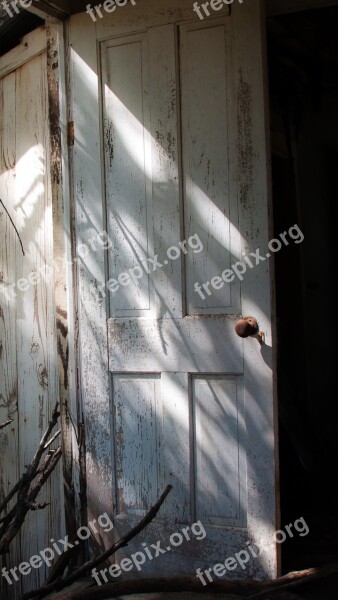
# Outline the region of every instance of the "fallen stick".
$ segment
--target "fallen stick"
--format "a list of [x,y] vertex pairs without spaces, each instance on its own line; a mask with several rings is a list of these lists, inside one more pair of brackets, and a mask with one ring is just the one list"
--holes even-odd
[[139,523],[117,542],[115,543],[103,553],[97,557],[85,563],[82,567],[78,568],[75,572],[63,579],[24,594],[23,600],[29,600],[32,598],[42,598],[51,592],[61,590],[68,586],[86,574],[90,570],[102,563],[119,549],[126,546],[130,540],[134,538],[139,533],[155,518],[159,510],[165,499],[173,487],[169,484],[165,489],[156,503],[148,512]]
[[242,596],[243,600],[255,600],[259,598],[266,598],[270,594],[303,585],[314,580],[338,573],[338,562],[320,567],[297,572],[293,572],[272,581],[233,581],[217,580],[204,586],[194,577],[164,578],[149,578],[105,584],[99,587],[93,587],[83,590],[68,591],[57,600],[106,600],[123,595],[159,592],[187,592],[232,594]]
[[267,590],[272,593],[276,591],[282,591],[296,588],[308,583],[331,575],[338,574],[338,563],[332,563],[330,564],[319,567],[312,568],[301,571],[292,572],[284,576],[270,582],[266,590],[259,591],[247,597],[247,600],[255,600],[264,596]]

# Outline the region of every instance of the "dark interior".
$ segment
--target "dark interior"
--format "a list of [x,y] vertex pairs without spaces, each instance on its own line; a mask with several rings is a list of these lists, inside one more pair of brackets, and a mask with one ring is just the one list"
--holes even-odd
[[337,200],[336,177],[338,161],[338,6],[270,18],[267,22],[271,132],[274,232],[276,236],[297,222],[305,237],[303,244],[285,248],[275,255],[276,297],[278,348],[278,375],[281,499],[281,526],[303,516],[311,529],[307,537],[287,540],[282,546],[282,571],[306,568],[338,560],[338,505],[335,491],[338,456],[338,405],[332,376],[335,372],[334,333],[333,327],[335,298],[333,288],[335,275],[334,244],[336,231],[333,210]]
[[44,21],[34,14],[28,12],[19,7],[18,6],[19,13],[17,14],[13,11],[10,13],[14,16],[10,17],[9,15],[2,6],[0,1],[0,56],[1,56],[18,45],[22,37],[32,31],[39,26],[43,25]]

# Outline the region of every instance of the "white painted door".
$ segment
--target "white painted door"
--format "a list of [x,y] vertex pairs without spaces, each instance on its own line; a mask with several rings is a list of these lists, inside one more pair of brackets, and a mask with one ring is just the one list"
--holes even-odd
[[[73,160],[78,242],[106,229],[110,239],[106,252],[96,247],[79,266],[82,387],[87,430],[89,504],[91,517],[105,508],[113,510],[117,535],[127,531],[150,507],[168,482],[174,487],[155,522],[124,551],[126,556],[160,540],[163,548],[170,548],[170,535],[199,520],[208,534],[202,541],[193,536],[143,565],[143,572],[167,574],[191,573],[193,568],[210,566],[245,548],[247,540],[270,542],[276,525],[273,393],[273,375],[271,369],[270,286],[268,262],[248,270],[241,279],[225,272],[226,283],[219,276],[248,253],[268,246],[268,205],[261,20],[260,2],[253,0],[200,21],[193,12],[189,1],[175,5],[163,0],[125,7],[93,24],[88,15],[76,16],[71,22],[73,115],[76,133]],[[226,576],[276,575],[276,550],[273,545],[262,557],[250,560],[245,573],[240,567]],[[263,349],[255,338],[241,340],[235,333],[235,320],[244,313],[256,317],[267,340]],[[196,286],[213,280],[214,285]]]

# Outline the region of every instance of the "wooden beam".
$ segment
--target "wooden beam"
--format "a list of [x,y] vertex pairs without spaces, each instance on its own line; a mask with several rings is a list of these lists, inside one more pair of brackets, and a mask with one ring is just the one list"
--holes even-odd
[[0,79],[6,76],[46,50],[47,44],[45,29],[44,27],[39,28],[22,38],[21,43],[7,53],[0,57]]
[[31,6],[27,7],[26,10],[35,14],[45,20],[52,21],[56,21],[64,20],[72,14],[83,11],[85,10],[86,2],[83,0],[32,0]]

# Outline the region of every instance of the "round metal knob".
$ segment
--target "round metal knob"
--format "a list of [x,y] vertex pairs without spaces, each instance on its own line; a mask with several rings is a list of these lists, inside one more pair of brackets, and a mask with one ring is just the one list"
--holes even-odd
[[254,317],[250,316],[240,320],[236,323],[235,330],[238,336],[242,338],[247,338],[247,337],[256,335],[259,331],[259,327],[257,321]]

